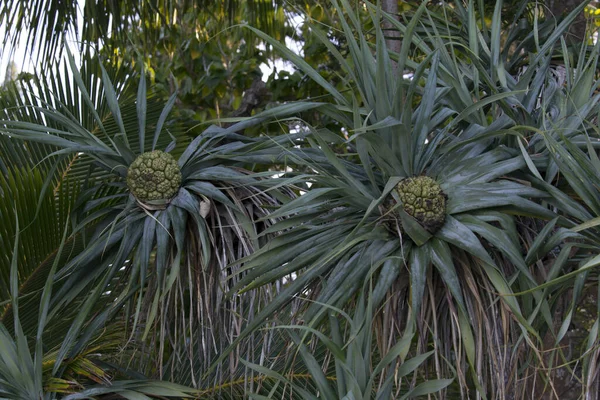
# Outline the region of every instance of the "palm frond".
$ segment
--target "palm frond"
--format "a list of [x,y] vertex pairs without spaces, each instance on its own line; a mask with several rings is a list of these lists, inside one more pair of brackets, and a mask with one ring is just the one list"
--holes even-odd
[[[175,29],[183,18],[195,19],[208,9],[215,25],[222,24],[249,23],[274,35],[284,36],[286,18],[281,1],[270,2],[230,0],[218,3],[203,1],[182,2],[174,1],[113,2],[109,1],[88,2],[48,0],[9,0],[0,4],[0,24],[6,29],[0,59],[12,58],[14,50],[24,44],[27,52],[34,56],[34,64],[48,67],[53,64],[53,60],[61,58],[66,44],[79,41],[82,53],[90,44],[97,48],[132,42],[141,47],[137,49],[143,51],[147,43],[157,43],[162,31]],[[150,21],[146,25],[141,21]]]

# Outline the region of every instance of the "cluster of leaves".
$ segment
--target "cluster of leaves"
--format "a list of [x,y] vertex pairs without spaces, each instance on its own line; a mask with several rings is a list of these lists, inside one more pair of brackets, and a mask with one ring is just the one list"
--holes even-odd
[[[113,64],[126,64],[135,69],[137,64],[142,63],[150,76],[150,82],[156,93],[166,99],[177,90],[177,112],[188,118],[193,118],[201,128],[206,128],[210,121],[223,120],[228,117],[244,117],[263,110],[271,100],[266,88],[254,99],[251,110],[241,109],[246,91],[256,84],[262,89],[262,71],[260,66],[266,64],[272,55],[268,48],[261,47],[255,36],[238,27],[247,23],[266,32],[282,42],[294,34],[289,22],[292,15],[284,10],[282,2],[257,2],[235,1],[221,2],[198,1],[194,2],[175,2],[169,5],[159,2],[155,6],[143,5],[145,12],[157,12],[160,18],[141,15],[136,23],[132,24],[126,40],[119,36],[105,38],[99,57]],[[245,135],[258,135],[260,130],[248,128]],[[123,2],[121,13],[131,14]]]
[[[503,398],[523,393],[561,397],[564,389],[585,396],[598,392],[599,319],[581,324],[582,308],[599,309],[598,285],[600,206],[598,202],[600,83],[596,76],[600,45],[569,47],[563,36],[585,3],[561,21],[539,19],[523,1],[507,26],[504,1],[497,1],[489,19],[482,0],[404,8],[400,20],[373,4],[334,0],[325,6],[312,3],[302,29],[305,55],[299,55],[258,27],[247,26],[230,37],[209,34],[204,13],[183,1],[180,15],[161,3],[150,9],[165,19],[142,18],[129,26],[165,45],[154,48],[132,40],[129,53],[104,53],[104,64],[86,50],[79,69],[71,53],[46,74],[2,91],[0,127],[0,245],[8,250],[0,260],[0,395],[12,398],[86,398],[113,395],[134,399],[154,397],[385,399],[426,395]],[[195,120],[220,116],[202,110],[228,103],[233,110],[257,65],[232,84],[223,54],[214,50],[252,36],[294,64],[311,101],[282,103],[225,127],[213,125],[189,139]],[[144,206],[126,187],[127,170],[139,154],[158,149],[171,153],[181,169],[181,186],[174,197],[156,209]],[[399,190],[414,176],[433,183],[446,212],[434,228],[413,215]],[[387,50],[382,21],[402,33],[400,53]],[[296,125],[298,133],[268,136],[288,123]],[[574,391],[559,380],[564,375],[577,377]],[[244,52],[228,52],[234,64],[243,64]],[[176,105],[195,112],[171,114]],[[574,325],[583,329],[577,336],[569,332]],[[182,91],[171,95],[170,82]]]

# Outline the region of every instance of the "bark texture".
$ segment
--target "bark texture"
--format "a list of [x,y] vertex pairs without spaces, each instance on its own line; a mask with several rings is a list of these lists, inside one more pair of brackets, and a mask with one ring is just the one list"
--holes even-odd
[[[386,42],[388,49],[395,52],[399,52],[401,47],[400,33],[397,29],[393,27],[391,23],[384,19],[383,27],[386,38]],[[391,15],[398,17],[398,0],[382,0],[381,4],[382,10]]]
[[[386,40],[386,45],[388,50],[399,53],[401,48],[401,39],[400,32],[388,21],[385,18],[383,24],[383,29]],[[398,0],[382,0],[381,3],[382,10],[391,15],[398,17]],[[394,72],[397,72],[397,63],[392,60],[392,64]]]
[[[570,13],[574,9],[581,4],[583,0],[547,0],[546,3],[550,13],[559,20]],[[585,40],[586,26],[586,19],[584,14],[580,13],[576,18],[568,33],[568,40],[572,42],[580,42]]]

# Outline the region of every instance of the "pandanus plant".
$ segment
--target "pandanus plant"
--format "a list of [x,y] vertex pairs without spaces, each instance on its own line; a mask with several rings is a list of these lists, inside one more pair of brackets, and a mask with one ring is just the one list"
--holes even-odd
[[[348,42],[332,44],[317,24],[310,29],[340,66],[347,88],[334,87],[302,59],[260,31],[249,28],[295,63],[296,67],[325,89],[334,107],[323,109],[326,116],[338,123],[339,133],[322,126],[306,125],[308,150],[289,152],[289,158],[303,174],[290,178],[290,183],[303,179],[311,190],[270,213],[271,218],[285,218],[267,230],[281,233],[266,246],[242,260],[244,274],[233,288],[250,291],[293,273],[296,278],[248,324],[245,333],[250,333],[286,303],[300,296],[313,300],[302,317],[311,328],[324,322],[328,307],[342,308],[352,300],[366,278],[373,281],[373,305],[385,300],[384,353],[404,332],[418,332],[416,352],[436,349],[436,361],[424,368],[441,376],[454,373],[439,360],[453,360],[461,394],[467,397],[472,389],[502,397],[530,384],[519,379],[517,366],[532,362],[545,363],[537,351],[549,326],[552,330],[551,297],[536,288],[545,281],[529,267],[551,249],[537,241],[525,255],[522,231],[530,228],[522,221],[555,221],[556,214],[543,203],[551,197],[544,189],[533,187],[523,176],[534,163],[527,153],[515,105],[519,100],[534,105],[531,95],[520,90],[517,76],[510,75],[496,59],[511,58],[510,43],[502,44],[499,34],[502,5],[497,6],[491,30],[477,34],[475,5],[439,8],[450,15],[438,16],[424,3],[401,23],[370,2],[357,12],[346,0],[332,2]],[[380,25],[384,18],[403,35],[400,54],[389,53]],[[544,37],[543,52],[550,52],[576,13]],[[437,23],[441,20],[461,22],[469,37],[461,38],[461,26]],[[517,45],[531,43],[530,35],[510,37]],[[540,55],[529,59],[533,69],[550,58]],[[504,83],[511,88],[496,90],[496,83]],[[527,70],[526,80],[536,76],[532,70]],[[458,35],[455,40],[445,39],[451,32]],[[366,19],[373,30],[363,31]],[[562,240],[573,235],[559,231]],[[501,350],[515,345],[513,353]],[[523,65],[529,60],[514,56]]]
[[[298,55],[255,28],[247,28],[283,54],[327,92],[330,104],[302,103],[283,105],[228,128],[210,127],[189,142],[169,115],[176,101],[175,95],[163,105],[149,97],[145,77],[122,79],[101,67],[93,74],[87,61],[80,72],[70,54],[68,65],[73,84],[65,84],[59,73],[23,97],[17,92],[3,98],[0,145],[3,193],[2,221],[8,221],[20,187],[35,187],[35,195],[22,196],[30,203],[27,225],[64,228],[72,220],[65,256],[42,252],[59,246],[61,240],[41,240],[38,253],[33,232],[6,225],[0,233],[4,245],[21,232],[26,253],[19,265],[26,274],[12,273],[0,282],[5,342],[8,360],[16,353],[28,359],[19,321],[31,314],[16,309],[22,306],[50,316],[29,329],[52,343],[52,377],[71,377],[69,365],[101,329],[117,320],[127,322],[127,353],[105,355],[113,364],[127,365],[150,375],[199,387],[199,396],[247,396],[246,381],[271,398],[290,389],[304,397],[362,396],[416,393],[422,380],[437,377],[435,388],[442,389],[456,376],[449,390],[501,398],[532,388],[536,373],[554,391],[548,370],[566,359],[560,349],[550,364],[537,347],[560,345],[595,267],[596,228],[593,184],[598,162],[592,137],[598,96],[587,102],[595,87],[598,46],[588,55],[582,46],[575,73],[569,66],[569,51],[561,36],[583,4],[560,24],[521,19],[525,5],[516,13],[514,28],[502,36],[502,1],[497,2],[491,23],[478,13],[484,2],[422,4],[398,21],[367,1],[357,10],[346,0],[331,2],[346,41],[332,43],[319,25],[309,29],[340,67],[341,88],[330,83]],[[238,134],[245,126],[309,110],[330,123],[326,127],[307,121],[298,125],[301,133],[270,139],[250,139]],[[591,326],[583,356],[587,393],[594,393],[598,321]],[[120,392],[125,396],[167,389],[139,380],[96,389],[72,397]],[[402,34],[401,53],[389,53],[381,27],[382,18]],[[547,77],[559,47],[566,63],[566,96],[558,81]],[[555,330],[556,304],[576,276],[566,320]],[[250,174],[243,167],[249,163],[286,164],[287,172]],[[39,389],[39,351],[25,364]],[[314,381],[300,385],[306,374],[288,374],[282,366],[311,370]],[[576,195],[557,190],[561,170]],[[56,219],[39,221],[35,215],[56,209]],[[580,270],[568,270],[580,259],[570,257],[581,246]],[[296,347],[271,332],[286,330]],[[361,368],[370,361],[376,366],[371,376]],[[277,320],[287,326],[262,331]],[[520,379],[528,368],[535,369],[531,379]],[[335,320],[349,309],[354,312],[342,322]],[[37,296],[44,296],[48,304],[38,307]],[[42,166],[45,179],[31,167]],[[563,246],[556,258],[552,256],[555,246]],[[27,161],[15,168],[10,161]]]
[[[248,317],[254,306],[271,298],[271,289],[259,290],[244,297],[226,296],[235,282],[226,280],[237,272],[231,261],[250,255],[269,239],[270,234],[260,236],[274,221],[266,212],[295,193],[280,187],[276,180],[268,181],[263,178],[273,173],[251,174],[243,167],[260,157],[276,164],[281,145],[290,137],[273,140],[247,138],[237,132],[273,117],[283,118],[315,107],[314,103],[290,104],[275,108],[227,128],[209,127],[190,141],[182,123],[169,116],[176,102],[176,94],[172,95],[161,110],[155,106],[160,103],[148,89],[143,69],[139,75],[137,89],[131,85],[132,78],[113,84],[110,74],[123,78],[123,71],[108,72],[95,58],[85,58],[81,73],[69,51],[62,75],[53,76],[59,82],[54,89],[26,91],[24,102],[21,91],[12,92],[13,104],[5,96],[6,108],[0,124],[5,148],[27,145],[43,148],[42,162],[49,172],[40,189],[39,207],[46,204],[63,182],[63,190],[73,190],[62,220],[70,215],[69,241],[77,245],[56,269],[55,284],[50,306],[51,314],[74,307],[78,311],[68,319],[70,325],[57,353],[55,365],[77,354],[76,337],[90,333],[115,317],[125,321],[133,348],[151,343],[157,346],[137,366],[153,376],[161,376],[180,362],[189,366],[187,383],[200,385],[201,378],[220,350],[230,343],[233,333]],[[29,282],[26,274],[20,284],[32,297],[43,281]],[[111,311],[99,312],[99,304],[105,304]],[[9,309],[6,321],[12,318]]]

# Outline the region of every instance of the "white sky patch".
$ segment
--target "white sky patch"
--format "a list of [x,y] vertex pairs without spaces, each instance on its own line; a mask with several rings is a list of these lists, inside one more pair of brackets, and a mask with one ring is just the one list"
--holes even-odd
[[[17,46],[12,52],[5,52],[0,59],[0,85],[6,78],[6,74],[12,61],[15,65],[18,73],[25,72],[30,73],[34,73],[36,69],[35,59],[31,57],[31,54],[36,55],[37,48],[26,50],[27,44],[27,34],[22,33]],[[81,66],[81,56],[79,48],[81,41],[81,37],[73,38],[70,32],[66,38],[66,41],[77,65]],[[83,8],[85,4],[85,0],[77,0],[77,22],[78,26],[83,26]],[[7,34],[6,30],[6,26],[2,25],[0,28],[0,37],[4,38]],[[77,32],[78,36],[82,33]],[[62,56],[66,56],[65,52]],[[13,34],[9,32],[8,35]]]
[[[34,72],[34,66],[32,58],[25,52],[26,44],[26,36],[22,35],[20,39],[19,44],[13,52],[8,53],[6,48],[1,60],[0,61],[0,85],[6,78],[7,70],[8,70],[11,62],[13,62],[18,72]],[[0,28],[0,37],[7,37],[6,26],[2,25]]]
[[[278,58],[274,60],[270,60],[266,63],[261,64],[260,68],[263,74],[262,80],[266,82],[273,71],[286,71],[291,73],[295,70],[291,62]],[[302,49],[303,43],[299,40],[292,37],[286,37],[285,40],[286,47],[302,57],[303,53]],[[304,17],[301,15],[296,15],[289,21],[294,28],[299,39],[301,33],[300,28],[304,21]],[[265,44],[261,43],[258,47],[259,50],[265,50]]]
[[[22,72],[35,73],[35,61],[31,56],[31,51],[26,51],[26,45],[27,35],[21,35],[18,46],[10,53],[5,53],[0,60],[0,84],[5,80],[7,71],[12,61],[18,73]],[[260,65],[260,68],[263,74],[263,79],[265,82],[274,71],[286,71],[292,73],[294,69],[291,63],[280,58],[276,58]],[[68,37],[67,42],[78,66],[81,64],[79,48],[81,38]],[[294,52],[302,57],[302,42],[286,36],[285,41],[287,47]],[[296,34],[300,37],[300,27],[304,21],[303,15],[297,15],[292,18],[290,22],[296,29]],[[82,26],[83,22],[83,9],[85,0],[78,0],[77,13],[77,22],[78,26]],[[7,37],[6,26],[0,26],[0,37]],[[259,49],[265,49],[265,44],[260,44]],[[35,55],[36,49],[33,49],[33,54]]]

